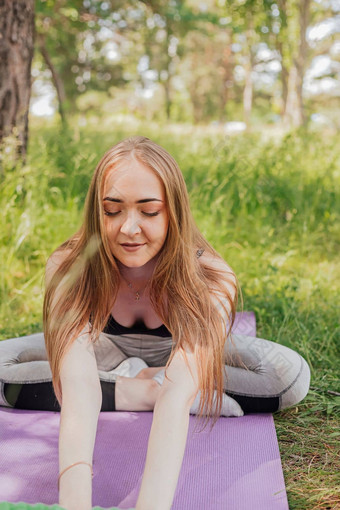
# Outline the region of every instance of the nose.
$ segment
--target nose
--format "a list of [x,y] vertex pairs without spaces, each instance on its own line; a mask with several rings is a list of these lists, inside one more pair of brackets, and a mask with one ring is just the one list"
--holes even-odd
[[140,227],[136,216],[130,213],[122,224],[120,230],[123,234],[131,236],[142,231]]

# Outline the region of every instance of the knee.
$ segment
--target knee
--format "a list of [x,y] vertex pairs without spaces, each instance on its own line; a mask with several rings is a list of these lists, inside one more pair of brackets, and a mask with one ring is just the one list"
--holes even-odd
[[145,381],[146,386],[145,397],[146,400],[148,404],[154,406],[161,389],[161,386],[155,380],[151,379],[147,380],[149,381]]
[[142,408],[146,410],[153,410],[161,389],[160,385],[155,381],[151,379],[145,379],[140,382],[140,393],[139,397],[140,397],[139,403],[142,407]]
[[6,398],[5,391],[5,384],[14,385],[30,383],[49,382],[52,380],[52,376],[50,366],[48,361],[44,343],[44,338],[42,333],[0,341],[0,406],[8,406],[10,405]]
[[136,377],[138,379],[146,379],[150,378],[148,376],[148,368],[145,368],[141,370]]
[[309,365],[304,358],[300,355],[301,361],[301,368],[299,373],[295,379],[287,389],[282,393],[280,400],[280,405],[279,410],[281,410],[298,404],[305,398],[309,391],[311,374]]
[[151,379],[139,380],[136,378],[130,378],[118,376],[116,382],[115,392],[116,410],[125,411],[145,411],[153,409],[161,388],[157,382]]

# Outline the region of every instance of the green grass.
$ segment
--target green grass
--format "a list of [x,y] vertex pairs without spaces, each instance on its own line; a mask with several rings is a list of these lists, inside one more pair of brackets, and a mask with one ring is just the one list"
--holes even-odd
[[195,219],[202,232],[233,268],[238,276],[242,289],[245,309],[256,311],[258,336],[274,340],[300,352],[310,364],[312,375],[312,390],[300,405],[274,415],[287,487],[290,509],[336,509],[339,496],[339,436],[336,427],[339,423],[339,396],[327,391],[339,392],[338,371],[340,327],[339,323],[340,235],[340,147],[334,136],[300,131],[275,137],[250,134],[228,137],[217,130],[182,126],[158,126],[120,122],[114,118],[99,122],[88,118],[88,126],[59,131],[57,126],[37,123],[32,126],[28,161],[24,168],[16,168],[5,160],[0,192],[0,202],[3,218],[0,229],[0,340],[42,330],[43,268],[49,254],[78,228],[82,220],[82,208],[90,178],[97,162],[105,150],[122,138],[131,134],[145,134],[165,147],[177,160],[185,176]]

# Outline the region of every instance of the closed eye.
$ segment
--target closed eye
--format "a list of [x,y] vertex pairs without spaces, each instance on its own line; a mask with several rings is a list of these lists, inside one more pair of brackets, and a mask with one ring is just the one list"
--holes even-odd
[[[104,214],[108,216],[114,216],[118,215],[121,211],[114,212],[104,211]],[[158,212],[151,213],[143,212],[141,213],[147,216],[156,216],[160,213]]]
[[103,211],[105,212],[103,213],[108,216],[114,216],[118,214],[119,214],[120,211],[116,212]]

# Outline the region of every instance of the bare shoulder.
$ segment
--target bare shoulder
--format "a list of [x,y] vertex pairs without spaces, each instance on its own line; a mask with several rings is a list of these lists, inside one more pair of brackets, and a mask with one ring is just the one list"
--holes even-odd
[[221,258],[220,258],[213,254],[204,251],[198,260],[202,263],[203,263],[209,267],[216,269],[228,274],[231,278],[236,280],[235,274],[231,267],[228,265],[226,261]]
[[48,258],[45,269],[45,282],[47,286],[60,266],[69,254],[71,252],[70,248],[65,250],[58,250],[52,253],[52,255]]
[[237,281],[236,276],[233,270],[226,261],[220,258],[213,254],[204,251],[202,255],[198,259],[202,263],[211,268],[215,269],[219,271],[223,274],[224,278],[224,284],[226,289],[227,289],[230,296],[235,297],[237,292]]

